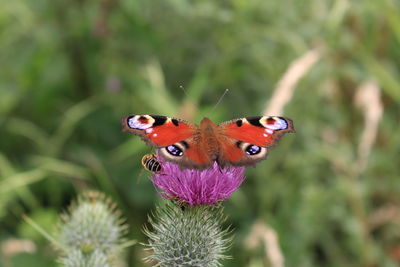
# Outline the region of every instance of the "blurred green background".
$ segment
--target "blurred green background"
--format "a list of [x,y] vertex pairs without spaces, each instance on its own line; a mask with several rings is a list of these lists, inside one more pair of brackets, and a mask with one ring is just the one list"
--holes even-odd
[[[297,133],[283,136],[280,145],[271,149],[267,160],[247,170],[245,183],[225,204],[228,224],[234,228],[235,238],[229,253],[234,258],[223,262],[224,266],[290,266],[398,266],[400,259],[400,48],[400,2],[395,0],[367,1],[332,0],[233,1],[123,0],[23,0],[11,1],[1,0],[0,25],[0,266],[55,266],[57,255],[47,240],[23,221],[20,216],[27,214],[50,233],[54,231],[58,216],[79,193],[87,189],[96,189],[113,197],[130,225],[128,238],[146,242],[142,229],[148,215],[160,200],[140,164],[141,157],[152,150],[137,137],[121,131],[120,118],[129,114],[158,114],[185,118],[198,123],[205,115],[217,123],[239,117],[262,114],[287,97],[283,115],[293,118]],[[140,244],[125,250],[126,266],[144,266],[141,260],[146,254]],[[212,109],[226,87],[231,90],[216,108]],[[187,95],[179,88],[185,86]]]

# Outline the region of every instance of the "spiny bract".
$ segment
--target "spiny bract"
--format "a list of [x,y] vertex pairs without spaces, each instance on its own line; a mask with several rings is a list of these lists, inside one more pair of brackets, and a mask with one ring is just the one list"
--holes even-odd
[[150,217],[149,220],[153,230],[145,229],[145,233],[149,238],[149,246],[153,254],[145,259],[149,261],[153,260],[157,262],[156,266],[196,266],[206,267],[221,266],[220,260],[227,258],[224,254],[232,239],[226,237],[229,232],[229,229],[222,230],[221,225],[224,219],[222,212],[222,208],[217,208],[209,206],[179,206],[173,203],[169,202],[162,209],[158,208],[155,215],[153,217],[157,222]]

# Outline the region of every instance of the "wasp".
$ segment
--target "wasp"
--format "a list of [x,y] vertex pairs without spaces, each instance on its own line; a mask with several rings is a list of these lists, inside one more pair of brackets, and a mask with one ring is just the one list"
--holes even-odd
[[156,155],[154,154],[147,154],[143,156],[141,161],[143,168],[155,174],[160,172],[161,168],[161,164],[157,159]]

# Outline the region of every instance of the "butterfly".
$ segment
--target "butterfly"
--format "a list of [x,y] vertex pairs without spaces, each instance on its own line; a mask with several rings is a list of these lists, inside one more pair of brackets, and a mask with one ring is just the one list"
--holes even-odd
[[211,168],[216,161],[222,168],[227,165],[240,166],[245,166],[252,165],[266,158],[268,152],[267,148],[276,144],[279,138],[285,133],[294,132],[294,128],[292,120],[286,117],[270,116],[264,116],[248,117],[231,120],[217,125],[207,118],[204,118],[198,126],[181,119],[155,115],[131,115],[122,118],[122,126],[124,131],[132,132],[142,138],[147,144],[156,148],[159,154],[164,160],[178,164],[181,168],[200,169]]
[[158,160],[155,154],[147,154],[143,156],[141,162],[142,166],[147,170],[153,173],[154,174],[159,173],[161,170],[161,164]]

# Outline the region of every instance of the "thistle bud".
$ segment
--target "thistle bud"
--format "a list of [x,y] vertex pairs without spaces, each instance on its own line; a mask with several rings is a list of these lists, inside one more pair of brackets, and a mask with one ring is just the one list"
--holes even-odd
[[157,266],[221,266],[220,260],[228,257],[223,254],[231,243],[231,238],[227,238],[229,231],[228,229],[222,229],[222,223],[224,219],[222,208],[201,205],[197,206],[180,206],[170,201],[164,207],[156,209],[155,215],[149,218],[150,224],[152,231],[145,227],[145,233],[149,238],[148,246],[153,253],[145,259],[148,261],[153,261],[157,262]]
[[117,255],[119,251],[118,247],[123,242],[122,238],[125,233],[126,226],[122,224],[120,213],[116,210],[116,206],[107,198],[103,194],[96,192],[87,192],[82,195],[77,200],[62,217],[62,222],[59,228],[59,242],[62,246],[64,255],[61,260],[64,265],[70,267],[87,266],[100,267],[113,266],[113,260]]

